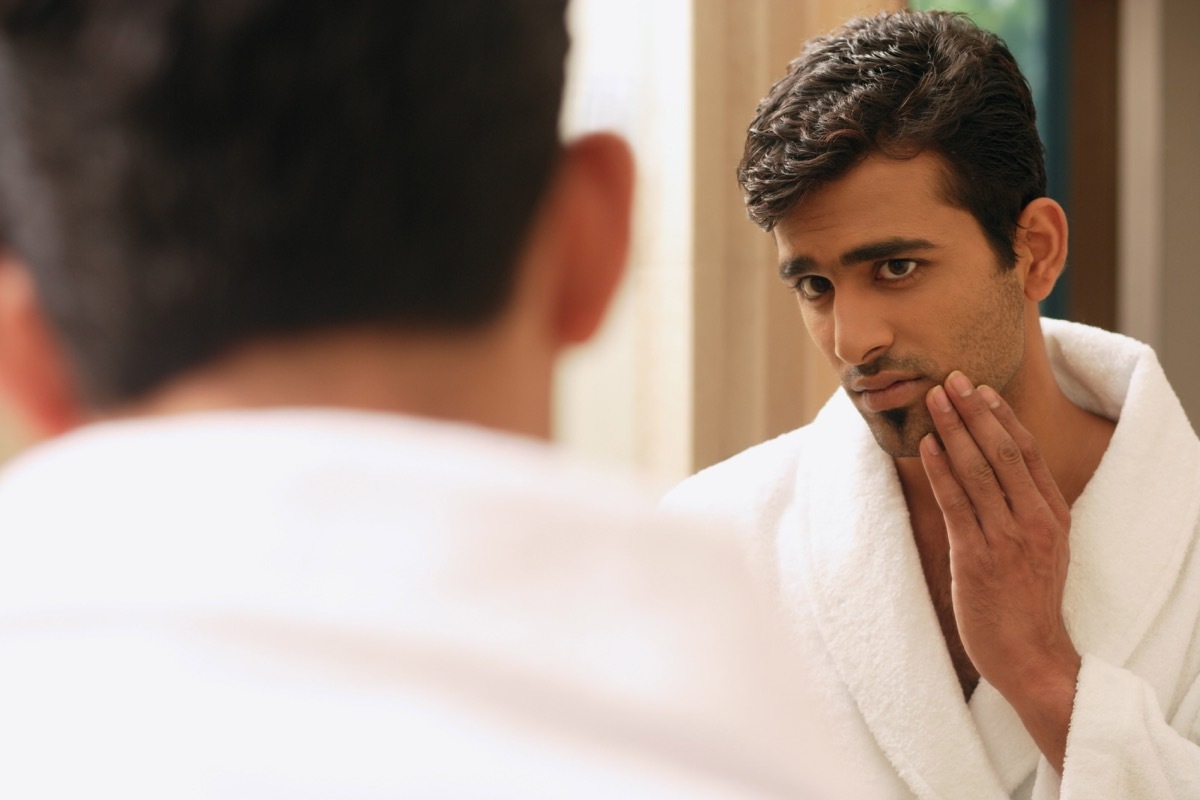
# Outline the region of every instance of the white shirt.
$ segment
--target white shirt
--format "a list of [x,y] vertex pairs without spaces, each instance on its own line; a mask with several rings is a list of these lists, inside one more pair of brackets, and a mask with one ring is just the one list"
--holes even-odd
[[732,542],[655,515],[652,499],[621,481],[571,465],[544,445],[475,428],[381,414],[329,409],[211,413],[93,425],[27,452],[0,474],[0,797],[232,798],[309,797],[805,797],[808,787],[836,783],[837,769],[799,687],[798,668]]

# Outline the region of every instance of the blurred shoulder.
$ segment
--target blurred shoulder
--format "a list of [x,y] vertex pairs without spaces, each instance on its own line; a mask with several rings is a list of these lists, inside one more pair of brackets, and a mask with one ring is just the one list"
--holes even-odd
[[672,512],[689,516],[723,520],[742,528],[759,526],[763,518],[790,499],[795,490],[798,472],[813,450],[818,431],[815,425],[807,425],[751,447],[684,480],[663,498],[661,506]]

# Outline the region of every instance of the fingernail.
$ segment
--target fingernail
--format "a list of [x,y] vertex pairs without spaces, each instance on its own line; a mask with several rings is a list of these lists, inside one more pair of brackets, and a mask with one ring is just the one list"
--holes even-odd
[[940,385],[935,387],[931,390],[932,394],[932,399],[936,407],[942,412],[947,412],[951,410],[952,406],[947,395]]
[[997,393],[990,387],[986,386],[982,386],[978,390],[981,396],[991,409],[997,409],[1000,405],[1000,399]]
[[929,455],[938,456],[941,452],[940,448],[934,435],[931,433],[925,436],[922,442],[922,446]]
[[973,390],[972,384],[961,372],[955,371],[949,377],[949,382],[954,390],[961,396],[965,397],[971,394]]

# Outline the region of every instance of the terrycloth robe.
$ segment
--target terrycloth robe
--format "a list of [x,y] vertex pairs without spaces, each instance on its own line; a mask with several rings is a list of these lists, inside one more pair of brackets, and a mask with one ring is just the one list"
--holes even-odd
[[811,424],[744,452],[689,479],[667,497],[668,507],[733,518],[767,567],[793,620],[795,633],[818,665],[805,679],[825,697],[837,722],[830,738],[858,765],[850,779],[895,798],[1200,798],[1200,444],[1151,349],[1131,339],[1080,325],[1047,320],[1042,323],[1056,379],[1074,403],[1118,422],[1111,443],[1091,481],[1072,508],[1071,559],[1065,590],[1064,617],[1082,659],[1062,778],[1044,759],[1007,701],[984,680],[965,704],[924,579],[894,462],[877,445],[859,413],[840,389]]

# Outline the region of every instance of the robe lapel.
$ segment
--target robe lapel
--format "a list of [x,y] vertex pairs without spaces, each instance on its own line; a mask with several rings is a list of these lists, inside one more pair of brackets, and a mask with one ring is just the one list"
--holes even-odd
[[1064,596],[1064,617],[1077,648],[1116,666],[1124,666],[1172,592],[1200,513],[1200,444],[1152,349],[1129,338],[1069,322],[1041,320],[1052,369],[1061,388],[1075,404],[1118,422],[1111,442],[1091,480],[1072,508],[1071,559]]
[[[1071,559],[1064,595],[1064,616],[1077,651],[1099,657],[1114,666],[1124,666],[1168,599],[1200,516],[1200,445],[1190,433],[1188,421],[1149,350],[1143,347],[1110,360],[1103,375],[1081,372],[1071,343],[1055,340],[1050,353],[1061,383],[1076,387],[1074,401],[1108,417],[1119,417],[1119,423],[1108,448],[1091,480],[1072,508]],[[1038,768],[1039,752],[1010,705],[987,683],[982,681],[969,706],[991,762],[999,766],[1000,780],[1009,793]]]
[[1036,770],[1040,756],[1040,751],[1013,708],[1003,696],[987,680],[981,680],[969,703],[969,711],[989,761],[995,771],[1006,796],[1011,796],[1020,785]]
[[802,499],[784,521],[778,542],[785,584],[789,570],[805,576],[819,628],[838,671],[877,742],[908,786],[920,798],[1007,798],[978,734],[959,687],[923,578],[904,498],[891,459],[878,448],[864,422],[840,390],[814,423],[822,432],[812,451],[821,454],[800,467],[796,497]]
[[1101,411],[1120,418],[1114,436],[1095,474],[1072,509],[1071,558],[1064,598],[1064,617],[1077,648],[1116,666],[1124,666],[1157,617],[1174,589],[1200,515],[1200,449],[1187,418],[1151,351],[1144,349],[1134,365],[1116,364],[1096,391]]

